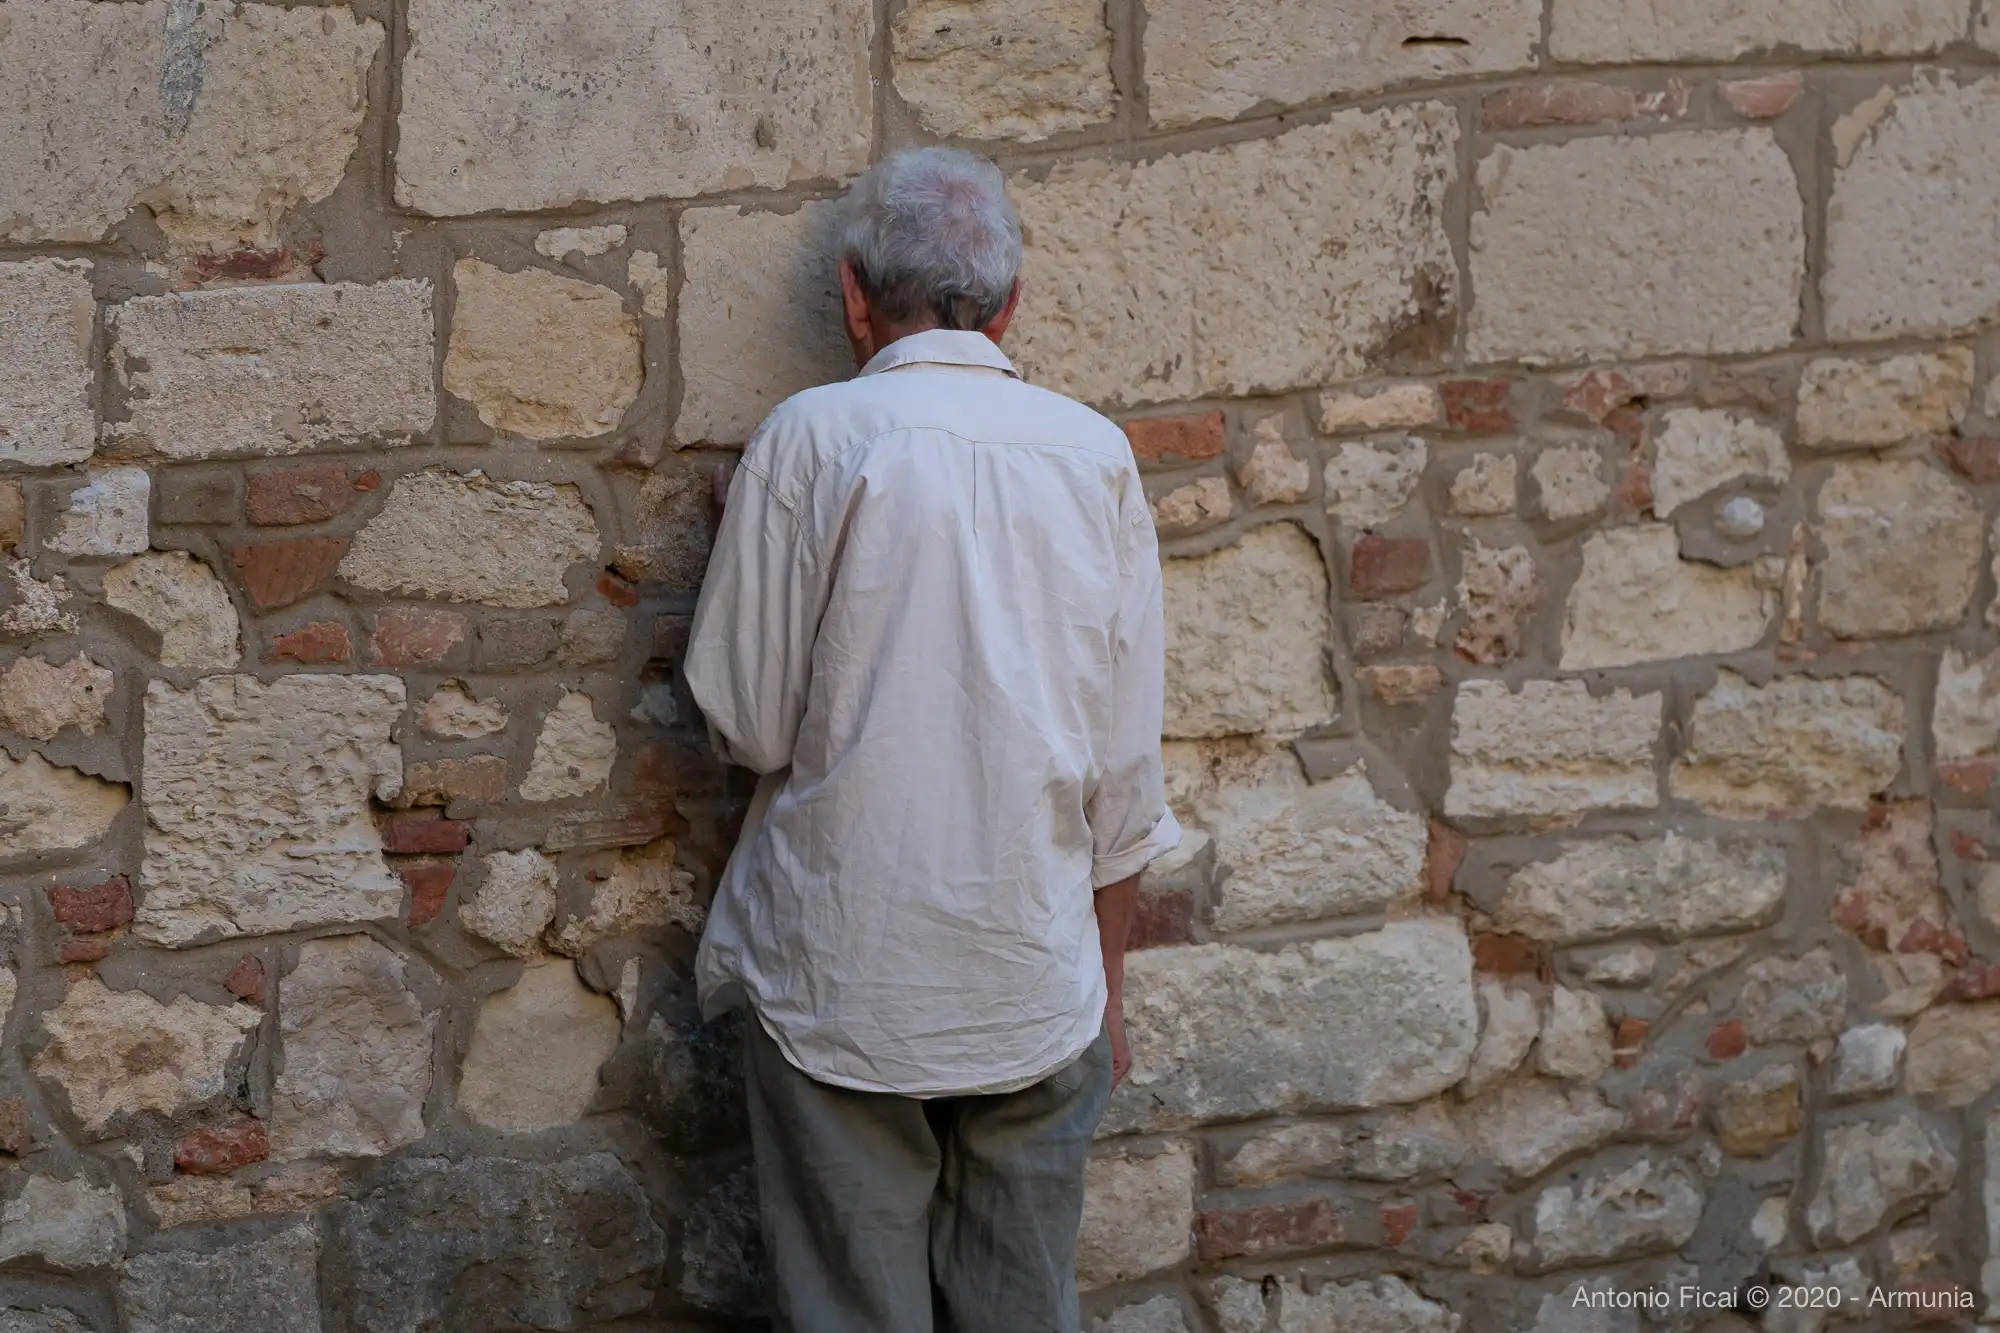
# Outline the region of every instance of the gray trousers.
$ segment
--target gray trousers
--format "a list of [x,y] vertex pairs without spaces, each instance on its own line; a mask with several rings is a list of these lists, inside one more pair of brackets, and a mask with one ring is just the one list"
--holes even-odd
[[814,1081],[790,1064],[753,1015],[745,1024],[748,1105],[774,1326],[778,1333],[1078,1333],[1080,1321],[1074,1266],[1087,1151],[1111,1091],[1109,1038],[1101,1034],[1082,1056],[1026,1089],[1007,1094],[920,1099],[846,1089]]

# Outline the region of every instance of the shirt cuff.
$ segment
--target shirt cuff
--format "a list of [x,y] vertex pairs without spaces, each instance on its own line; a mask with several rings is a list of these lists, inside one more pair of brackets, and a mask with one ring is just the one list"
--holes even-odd
[[1118,882],[1142,871],[1153,860],[1172,850],[1181,841],[1182,829],[1171,810],[1165,810],[1146,837],[1129,849],[1107,856],[1093,856],[1092,884],[1093,890]]

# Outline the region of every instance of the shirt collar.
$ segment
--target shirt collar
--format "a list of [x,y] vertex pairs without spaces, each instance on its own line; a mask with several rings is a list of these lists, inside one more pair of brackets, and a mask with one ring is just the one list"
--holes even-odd
[[931,329],[905,336],[877,352],[859,372],[862,377],[910,365],[927,364],[987,368],[1015,378],[1019,377],[1012,363],[992,340],[981,332],[941,329]]

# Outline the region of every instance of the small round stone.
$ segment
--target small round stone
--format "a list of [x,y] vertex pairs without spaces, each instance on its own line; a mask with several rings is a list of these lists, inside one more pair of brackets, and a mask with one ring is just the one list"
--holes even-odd
[[1736,496],[1724,503],[1718,512],[1717,528],[1725,537],[1740,541],[1749,540],[1762,532],[1766,522],[1765,508],[1756,500],[1747,496]]

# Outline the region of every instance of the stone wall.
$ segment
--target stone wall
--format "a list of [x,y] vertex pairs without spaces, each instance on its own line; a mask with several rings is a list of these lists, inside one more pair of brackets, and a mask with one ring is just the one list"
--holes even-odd
[[1032,377],[1126,419],[1169,543],[1169,773],[1190,839],[1149,875],[1128,1010],[1138,1064],[1107,1118],[1079,1262],[1093,1317],[1119,1333],[1634,1333],[1640,1314],[1574,1310],[1574,1292],[1785,1281],[1841,1286],[1854,1329],[1903,1327],[1869,1292],[2000,1301],[2000,677],[2000,614],[1988,547],[2000,482],[2000,0],[696,0],[8,1],[0,7],[0,1099],[0,1329],[7,1333],[480,1333],[753,1327],[760,1309],[733,1029],[697,1021],[686,982],[695,934],[747,790],[706,752],[676,669],[708,544],[707,474],[785,394],[846,372],[825,252],[831,198],[887,147],[951,137],[1003,160],[1029,231],[1028,298],[1009,347]]

